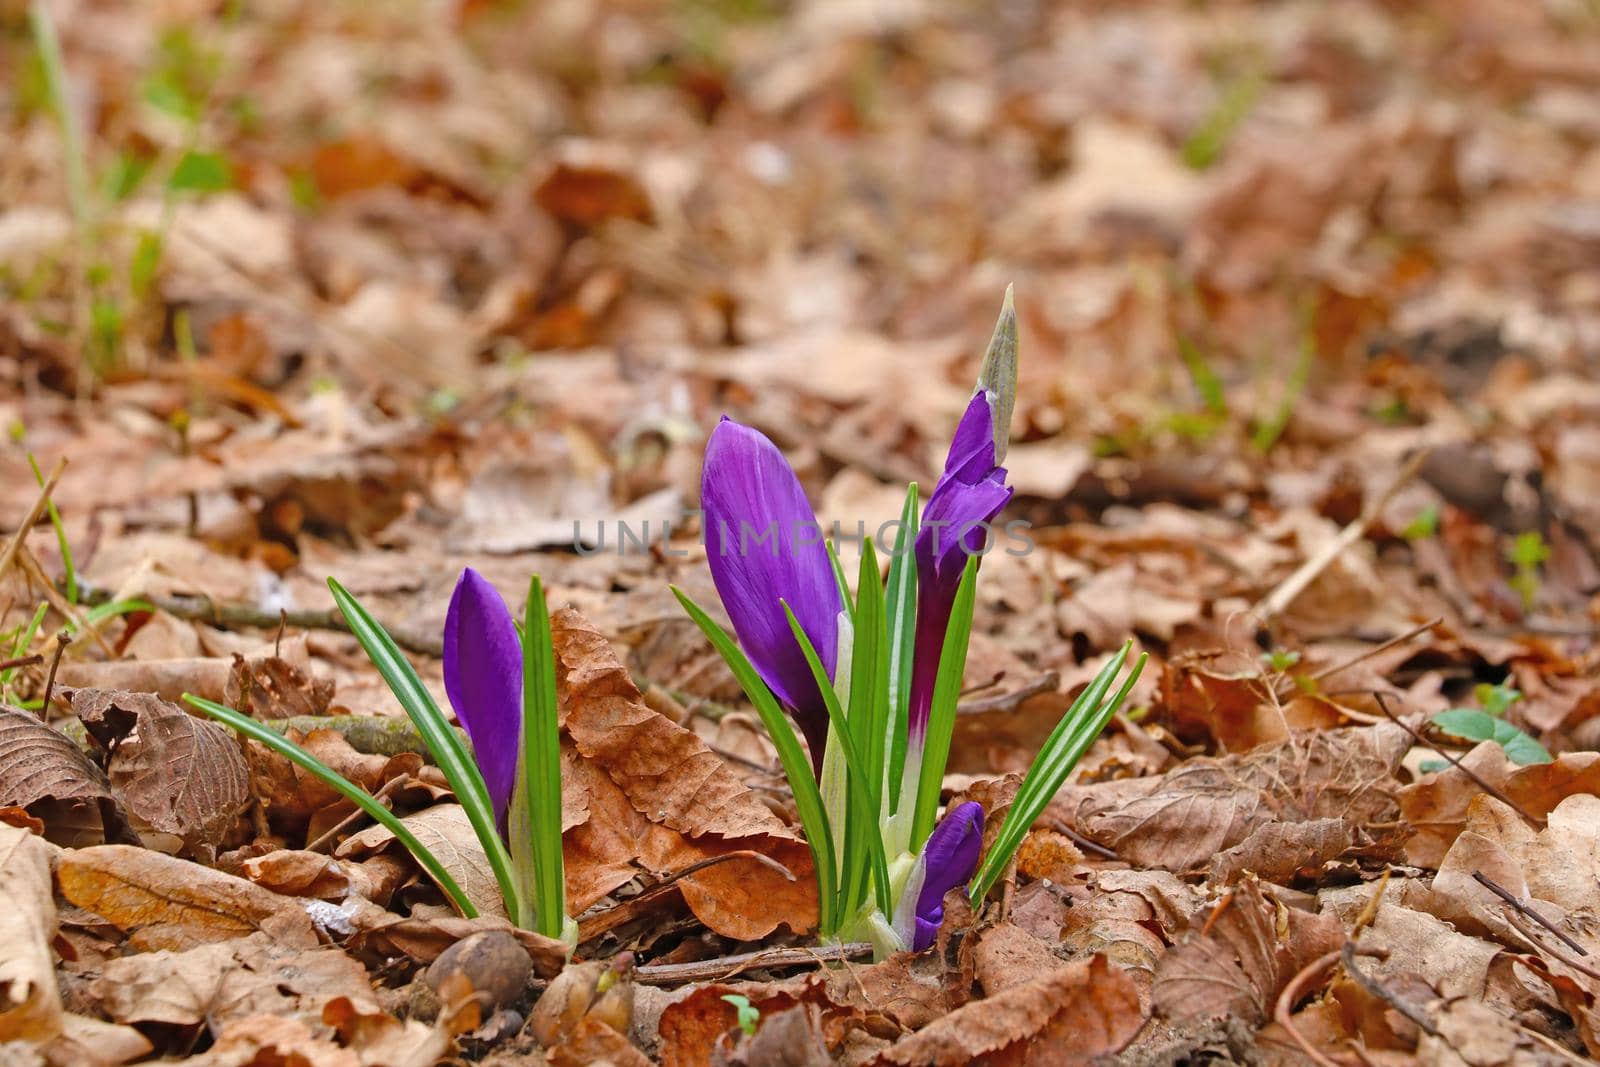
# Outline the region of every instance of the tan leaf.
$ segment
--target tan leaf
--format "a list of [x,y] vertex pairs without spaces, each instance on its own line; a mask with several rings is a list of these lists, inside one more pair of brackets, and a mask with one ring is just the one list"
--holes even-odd
[[[458,804],[437,804],[400,819],[404,824],[447,870],[481,914],[502,917],[507,917],[505,904],[492,868],[463,807]],[[383,849],[396,841],[392,832],[382,825],[374,825],[343,842],[336,851],[339,857],[359,856]]]
[[1131,979],[1099,955],[1015,986],[998,995],[969,1003],[890,1047],[874,1063],[916,1065],[920,1067],[959,1067],[980,1059],[992,1063],[1080,1065],[1123,1048],[1144,1023],[1138,993]]
[[103,772],[69,739],[31,713],[0,704],[0,806],[27,809],[44,823],[50,839],[64,845],[95,844],[105,840],[137,842]]
[[328,855],[302,850],[278,849],[266,854],[245,859],[241,865],[242,874],[252,882],[274,892],[288,896],[311,897],[336,901],[344,899],[352,889],[352,870],[358,864],[342,864]]
[[1214,883],[1229,884],[1247,871],[1270,881],[1286,884],[1301,876],[1310,877],[1319,873],[1323,865],[1337,858],[1354,844],[1355,832],[1351,824],[1343,818],[1328,818],[1295,823],[1268,823],[1258,827],[1240,843],[1217,854],[1211,865],[1210,878]]
[[307,949],[288,947],[260,932],[247,937],[198,946],[180,952],[154,951],[109,961],[89,990],[105,1013],[118,1023],[160,1023],[187,1026],[208,1020],[213,1026],[257,1014],[297,1015],[314,1024],[320,1021],[324,1005],[336,995],[370,998],[371,987],[364,967],[339,949],[322,947]]
[[5,902],[0,912],[0,974],[0,1041],[42,1041],[56,1036],[62,1029],[62,1006],[54,972],[54,958],[50,944],[56,933],[57,918],[50,877],[50,846],[29,831],[0,824],[0,900]]
[[1356,824],[1394,823],[1396,812],[1394,773],[1409,746],[1409,738],[1399,727],[1387,725],[1296,734],[1281,743],[1222,758],[1195,758],[1151,782],[1115,783],[1066,790],[1053,806],[1066,802],[1076,824],[1093,840],[1116,851],[1120,857],[1138,865],[1185,871],[1209,862],[1216,854],[1245,840],[1254,830],[1268,823],[1342,818]]
[[57,877],[62,897],[128,932],[130,945],[138,950],[183,949],[264,931],[287,946],[309,948],[319,942],[302,902],[275,894],[243,879],[142,848],[109,845],[65,852],[57,864]]
[[247,767],[233,734],[221,725],[186,714],[181,708],[146,693],[81,688],[73,694],[73,709],[97,743],[109,753],[107,765],[110,778],[141,834],[151,831],[178,837],[191,853],[214,854],[250,801]]

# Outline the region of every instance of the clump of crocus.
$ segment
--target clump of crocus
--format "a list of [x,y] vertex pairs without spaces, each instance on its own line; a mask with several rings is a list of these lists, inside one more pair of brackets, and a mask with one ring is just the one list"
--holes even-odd
[[[443,642],[445,689],[472,746],[470,753],[390,635],[337,580],[328,579],[334,598],[350,627],[412,721],[460,802],[492,869],[508,915],[519,926],[574,943],[576,926],[566,915],[560,829],[560,754],[554,659],[548,613],[539,578],[532,578],[520,635],[504,600],[487,580],[469,567],[460,576],[448,609]],[[479,911],[441,861],[386,807],[298,746],[240,712],[188,694],[187,702],[308,770],[393,832],[465,916],[474,918]]]
[[680,590],[674,593],[734,672],[777,748],[810,846],[819,890],[819,931],[824,940],[868,937],[881,954],[933,944],[948,892],[962,886],[980,902],[1001,877],[1029,827],[1130,691],[1143,666],[1143,656],[1113,693],[1132,646],[1125,646],[1074,702],[1042,748],[986,853],[983,848],[984,811],[976,802],[959,803],[939,817],[939,804],[971,629],[978,567],[993,521],[1011,497],[1003,461],[1016,389],[1017,339],[1015,314],[1009,289],[975,391],[957,427],[942,475],[919,516],[917,486],[910,486],[900,521],[901,539],[883,580],[872,540],[865,540],[855,597],[851,597],[833,545],[827,545],[796,475],[773,443],[758,431],[723,418],[707,445],[701,493],[709,567],[738,643]]

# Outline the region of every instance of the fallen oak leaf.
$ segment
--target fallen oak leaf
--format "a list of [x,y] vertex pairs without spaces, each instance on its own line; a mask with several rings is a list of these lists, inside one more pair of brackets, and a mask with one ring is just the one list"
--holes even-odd
[[58,861],[55,876],[64,899],[99,916],[129,934],[129,944],[137,950],[166,949],[178,950],[244,936],[261,930],[287,946],[309,948],[319,944],[311,919],[300,901],[270,892],[243,879],[150,850],[120,845],[110,845],[67,851]]

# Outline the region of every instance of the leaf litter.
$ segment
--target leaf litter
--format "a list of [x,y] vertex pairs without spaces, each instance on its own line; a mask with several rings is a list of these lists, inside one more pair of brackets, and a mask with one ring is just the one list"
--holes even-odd
[[[303,5],[231,10],[54,2],[15,6],[0,167],[0,1060],[117,1063],[1568,1063],[1598,1054],[1594,800],[1600,794],[1600,396],[1594,266],[1600,166],[1595,14],[1580,4],[1251,5],[1207,11],[849,3],[461,4],[301,18]],[[728,672],[667,594],[669,582],[712,605],[695,504],[701,449],[721,413],[771,435],[826,519],[867,536],[898,513],[896,484],[935,476],[1001,291],[1016,287],[1024,359],[1009,459],[1027,550],[987,560],[945,792],[987,809],[992,839],[1024,769],[1066,706],[1124,640],[1156,661],[1035,826],[987,907],[954,897],[936,946],[871,964],[851,945],[817,948],[811,859],[773,749]],[[574,963],[561,944],[514,928],[450,786],[342,624],[323,581],[336,574],[392,630],[437,698],[440,630],[452,579],[472,565],[504,591],[543,574],[556,619],[567,895],[580,932]],[[426,836],[485,914],[467,921],[388,832],[289,761],[189,714],[185,691],[244,710],[301,744]],[[37,9],[55,30],[59,63],[39,46]]]

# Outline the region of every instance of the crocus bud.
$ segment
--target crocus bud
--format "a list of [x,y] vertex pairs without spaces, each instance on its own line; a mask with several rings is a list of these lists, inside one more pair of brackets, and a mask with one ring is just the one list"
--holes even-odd
[[952,807],[934,829],[912,867],[895,918],[896,933],[916,952],[933,945],[944,915],[943,900],[949,891],[968,882],[974,874],[982,852],[984,814],[981,805],[972,800]]
[[1012,286],[1008,285],[1000,314],[987,348],[975,390],[984,394],[990,408],[994,441],[994,462],[997,466],[1004,461],[1008,446],[1017,388],[1018,360],[1018,333]]
[[462,572],[449,605],[443,636],[443,669],[446,692],[457,717],[472,742],[474,757],[480,769],[501,830],[505,831],[507,813],[516,776],[522,729],[522,649],[511,614],[496,588],[476,571],[468,567]]

